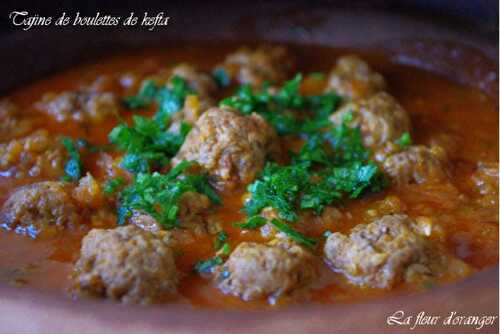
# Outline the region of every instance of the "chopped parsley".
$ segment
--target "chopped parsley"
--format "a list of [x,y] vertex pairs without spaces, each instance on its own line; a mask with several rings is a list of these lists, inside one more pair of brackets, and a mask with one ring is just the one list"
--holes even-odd
[[222,88],[227,87],[229,86],[231,82],[231,77],[230,79],[229,75],[225,69],[221,67],[217,67],[213,72],[212,75],[218,87]]
[[302,74],[297,74],[292,80],[285,82],[282,88],[275,93],[271,93],[269,83],[264,84],[261,90],[254,92],[252,88],[248,85],[242,85],[234,95],[224,99],[220,103],[221,106],[229,106],[237,109],[244,114],[249,114],[253,112],[260,114],[275,127],[279,135],[310,133],[326,126],[329,124],[327,118],[338,106],[340,102],[340,97],[333,93],[327,93],[315,96],[305,96],[300,93],[300,87],[302,80]]
[[124,179],[120,177],[115,178],[107,180],[105,184],[104,183],[103,193],[108,196],[115,194],[125,183]]
[[169,162],[169,158],[175,155],[181,146],[191,127],[186,123],[182,123],[180,133],[175,133],[164,130],[160,124],[154,120],[140,116],[133,115],[133,125],[120,124],[113,129],[108,136],[111,143],[115,144],[119,149],[128,153],[122,159],[121,166],[134,174],[149,172],[152,167],[160,167],[164,166]]
[[405,149],[412,145],[412,140],[410,135],[409,132],[404,132],[399,139],[396,140],[396,144],[402,149]]
[[242,229],[251,229],[251,230],[259,228],[263,226],[267,223],[267,221],[264,217],[256,215],[248,218],[245,222],[236,223],[233,225]]
[[61,138],[61,142],[67,151],[69,155],[69,159],[64,166],[64,170],[65,174],[63,177],[63,181],[76,181],[80,179],[82,174],[83,166],[78,146],[78,142],[66,137]]
[[203,274],[207,274],[211,273],[214,269],[216,267],[223,264],[223,258],[219,256],[215,256],[215,257],[205,260],[199,261],[195,264],[194,269],[197,273]]
[[219,203],[219,198],[215,192],[210,186],[207,181],[206,175],[202,174],[190,174],[186,171],[195,164],[191,162],[184,161],[178,165],[166,174],[155,173],[141,173],[137,174],[133,182],[122,191],[119,198],[118,221],[119,224],[124,224],[127,218],[131,216],[134,210],[146,213],[150,215],[160,224],[166,229],[170,229],[181,226],[178,218],[180,200],[183,194],[190,192],[195,192],[203,194],[210,198],[212,202]]
[[282,232],[292,239],[298,243],[308,247],[313,248],[317,243],[316,239],[309,238],[304,235],[301,233],[293,229],[287,224],[280,221],[276,219],[273,219],[268,222],[278,230]]
[[371,152],[363,146],[360,129],[349,127],[352,117],[346,117],[341,125],[335,126],[329,131],[310,135],[300,151],[293,156],[292,164],[287,166],[281,166],[274,163],[268,163],[258,179],[248,186],[248,190],[251,195],[250,199],[245,203],[244,209],[249,217],[256,216],[266,207],[270,207],[276,210],[280,219],[290,222],[295,222],[298,218],[298,211],[308,209],[320,215],[325,207],[347,198],[357,198],[367,192],[379,192],[387,186],[387,180],[378,166],[369,159]]
[[108,136],[110,142],[126,153],[121,162],[121,166],[132,173],[148,173],[153,169],[157,169],[166,165],[171,157],[176,154],[191,128],[190,124],[182,123],[178,134],[167,130],[172,115],[182,109],[186,96],[195,92],[191,90],[185,80],[177,76],[173,76],[169,81],[169,85],[160,88],[153,80],[145,80],[136,96],[125,97],[124,104],[130,108],[141,108],[149,106],[153,101],[157,102],[158,108],[154,117],[148,118],[137,115],[133,115],[133,124],[129,125],[125,123],[120,124],[111,131]]
[[216,238],[214,243],[214,247],[216,251],[218,251],[224,247],[225,245],[229,245],[227,243],[228,239],[228,235],[227,232],[223,231],[221,231],[217,233]]
[[155,119],[161,127],[165,127],[168,123],[169,120],[172,115],[182,109],[186,98],[189,95],[195,94],[195,91],[192,90],[184,79],[178,76],[174,76],[170,81],[170,85],[159,89],[156,95],[156,100],[158,104],[158,109],[154,117]]
[[186,96],[192,94],[196,94],[189,86],[186,80],[178,76],[173,76],[170,80],[168,86],[160,87],[152,80],[144,80],[141,87],[136,95],[126,97],[123,101],[125,106],[130,109],[144,108],[150,106],[155,101],[157,102],[158,106],[156,117],[160,124],[164,124],[168,116],[180,110],[184,103]]
[[154,99],[157,93],[158,89],[156,83],[152,80],[144,80],[137,94],[133,96],[129,96],[124,98],[123,102],[126,107],[130,109],[144,108],[150,105]]
[[248,216],[257,215],[263,209],[267,207],[271,207],[277,210],[280,218],[289,221],[296,221],[298,217],[295,204],[306,185],[309,177],[308,170],[309,164],[303,164],[287,166],[280,166],[274,163],[269,163],[263,171],[260,178],[249,186],[248,189],[252,196],[245,204],[244,209]]

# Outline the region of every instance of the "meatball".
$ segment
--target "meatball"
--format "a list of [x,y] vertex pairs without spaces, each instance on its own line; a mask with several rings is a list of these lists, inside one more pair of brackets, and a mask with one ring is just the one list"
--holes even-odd
[[235,249],[216,276],[218,287],[223,293],[233,295],[241,298],[245,301],[268,297],[277,298],[285,294],[289,294],[298,289],[307,286],[317,275],[317,269],[314,256],[299,246],[287,240],[281,240],[267,244],[262,244],[250,242],[243,242]]
[[404,151],[389,156],[382,165],[383,169],[397,185],[403,185],[413,183],[421,184],[423,183],[440,181],[447,178],[447,171],[446,167],[447,161],[446,153],[440,146],[435,146],[430,148],[423,146],[417,145],[411,147]]
[[41,101],[36,104],[36,107],[49,115],[59,122],[73,121],[79,123],[99,123],[110,117],[118,114],[119,106],[118,100],[113,93],[106,92],[78,91],[66,91],[58,94],[52,93],[47,93],[43,96]]
[[0,174],[4,176],[19,178],[28,177],[37,177],[58,178],[64,174],[64,165],[66,160],[67,152],[57,139],[50,136],[46,130],[39,130],[26,137],[12,140],[6,143],[0,144]]
[[255,87],[262,85],[265,81],[278,82],[285,80],[290,73],[290,71],[294,65],[294,60],[288,49],[282,46],[262,46],[254,50],[244,47],[235,52],[228,55],[223,63],[216,67],[224,70],[231,81],[235,81],[241,84],[248,84]]
[[176,268],[173,251],[166,240],[165,235],[147,232],[132,225],[107,230],[101,229],[92,229],[85,237],[82,242],[80,257],[75,265],[75,290],[77,294],[105,297],[125,303],[148,304],[161,301],[166,297],[172,297],[176,292],[179,279],[179,274]]
[[46,181],[21,187],[14,191],[3,205],[0,214],[0,221],[2,226],[17,233],[27,235],[35,238],[41,233],[51,233],[58,232],[68,227],[75,227],[80,221],[80,216],[71,196],[71,192],[68,186],[61,182]]
[[368,64],[355,55],[350,55],[339,58],[336,65],[331,72],[328,79],[327,91],[333,91],[343,97],[353,100],[364,98],[367,98],[385,89],[386,85],[384,78],[378,73],[372,70]]
[[20,137],[27,134],[32,130],[34,123],[34,118],[22,117],[22,116],[17,106],[9,100],[2,100],[0,103],[0,118],[2,121],[0,124],[0,143],[5,141]]
[[203,72],[199,71],[191,65],[186,63],[183,63],[176,66],[172,69],[172,76],[177,76],[185,80],[191,89],[192,89],[200,96],[204,97],[208,97],[212,96],[216,93],[217,89],[216,83],[211,76]]
[[410,119],[407,113],[398,103],[394,98],[385,92],[381,92],[367,99],[352,102],[345,105],[331,116],[330,119],[334,124],[338,125],[342,123],[347,114],[352,114],[352,120],[349,126],[356,127],[360,127],[363,138],[364,145],[376,149],[383,147],[387,143],[397,140],[406,132],[410,131]]
[[173,161],[174,166],[184,160],[195,160],[208,171],[212,183],[219,189],[232,189],[238,184],[246,184],[253,181],[259,171],[263,168],[267,154],[272,153],[276,138],[276,134],[273,128],[262,118],[258,115],[254,114],[247,116],[240,115],[237,111],[230,108],[212,108],[203,114],[195,124]]
[[333,270],[343,273],[352,283],[376,288],[389,288],[402,279],[405,271],[411,264],[426,263],[425,246],[425,239],[412,230],[413,221],[407,215],[387,215],[371,223],[359,225],[353,228],[348,236],[341,233],[334,233],[329,236],[324,247],[325,256]]

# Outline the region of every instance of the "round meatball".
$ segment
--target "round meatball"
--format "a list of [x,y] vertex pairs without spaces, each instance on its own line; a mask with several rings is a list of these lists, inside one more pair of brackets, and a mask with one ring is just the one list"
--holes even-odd
[[83,240],[79,259],[75,265],[75,290],[77,294],[109,298],[123,303],[148,304],[170,298],[176,293],[179,279],[179,274],[176,268],[174,254],[163,234],[154,234],[143,230],[132,225],[107,230],[99,229],[92,229]]
[[428,147],[418,145],[412,146],[406,150],[389,156],[382,165],[383,169],[397,185],[403,185],[413,183],[421,184],[423,183],[440,181],[446,179],[448,174],[446,169],[447,159],[446,153],[440,146]]
[[385,92],[381,92],[367,99],[352,102],[345,105],[331,116],[330,119],[336,125],[342,124],[346,115],[351,114],[352,116],[351,127],[360,127],[363,138],[364,145],[372,148],[377,149],[390,142],[397,140],[406,132],[410,131],[410,119],[407,113],[397,102],[394,98]]
[[412,230],[413,221],[407,215],[387,215],[369,224],[362,224],[353,228],[348,236],[341,233],[334,233],[329,236],[324,247],[325,257],[334,270],[345,274],[352,283],[364,286],[379,288],[390,288],[397,282],[401,280],[406,269],[413,264],[426,262],[425,247],[424,239]]
[[186,63],[182,63],[172,68],[172,76],[177,76],[185,80],[191,89],[192,89],[199,95],[203,97],[208,97],[212,96],[216,93],[217,89],[216,83],[211,76],[203,72],[199,71],[191,65]]
[[249,242],[244,242],[238,245],[217,275],[216,280],[219,288],[223,293],[233,295],[241,298],[245,301],[268,297],[276,298],[284,294],[289,294],[296,290],[309,284],[317,276],[317,269],[314,256],[299,246],[287,240],[280,240],[274,243],[264,244]]
[[237,111],[230,108],[212,108],[203,114],[198,120],[188,135],[184,143],[173,160],[173,164],[176,165],[184,160],[196,161],[208,171],[212,184],[219,189],[233,189],[236,185],[250,183],[264,166],[266,155],[272,153],[276,138],[276,132],[261,116],[254,114],[247,116],[240,115]]
[[353,55],[350,55],[339,58],[336,65],[330,74],[328,80],[327,91],[333,91],[343,97],[353,100],[362,98],[366,98],[385,89],[386,85],[384,78],[378,73],[372,70],[369,65],[357,56]]
[[0,144],[0,173],[4,176],[19,178],[28,177],[47,178],[51,179],[61,177],[64,173],[64,166],[67,156],[67,152],[57,139],[50,136],[47,130],[39,130],[26,137],[12,140],[6,143]]
[[14,230],[20,234],[25,234],[35,238],[42,232],[45,234],[57,232],[69,227],[75,227],[80,221],[80,216],[71,196],[71,192],[67,185],[61,182],[54,182],[48,181],[33,184],[21,187],[14,191],[4,204],[0,212],[0,221],[3,227]]
[[52,93],[48,93],[43,96],[41,101],[36,104],[37,108],[51,116],[58,122],[74,121],[80,123],[99,123],[110,117],[118,114],[119,106],[116,96],[112,93],[106,92],[78,91],[66,91],[59,94]]
[[254,50],[244,47],[235,52],[228,55],[223,63],[216,67],[224,70],[231,81],[235,81],[240,84],[248,84],[257,87],[261,86],[265,81],[278,82],[285,80],[289,74],[294,64],[293,58],[288,49],[282,46],[262,46]]

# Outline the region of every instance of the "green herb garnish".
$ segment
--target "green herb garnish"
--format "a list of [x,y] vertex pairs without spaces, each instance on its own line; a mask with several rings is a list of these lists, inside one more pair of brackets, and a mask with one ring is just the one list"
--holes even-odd
[[220,103],[221,106],[229,106],[237,109],[244,114],[249,114],[253,112],[260,114],[275,127],[279,135],[310,133],[324,127],[329,125],[328,117],[338,106],[340,102],[340,97],[335,94],[330,93],[314,96],[305,96],[300,93],[300,87],[302,80],[302,75],[297,74],[292,80],[285,82],[281,89],[276,93],[271,94],[269,83],[264,84],[261,90],[254,92],[252,88],[248,85],[242,85],[234,95],[224,99]]
[[76,181],[80,179],[82,174],[83,165],[81,159],[80,153],[78,148],[77,141],[73,141],[72,138],[64,137],[60,139],[62,144],[66,149],[70,158],[66,163],[64,167],[65,175],[63,176],[63,180],[68,181]]
[[115,193],[124,185],[125,181],[123,178],[119,177],[113,179],[107,180],[105,184],[103,189],[103,193],[108,196],[112,195]]
[[195,264],[194,269],[197,273],[204,274],[211,273],[215,267],[223,264],[223,260],[220,256],[216,256],[207,260],[199,261]]
[[306,236],[299,232],[291,228],[289,225],[282,222],[276,219],[273,219],[268,222],[278,230],[284,233],[289,237],[298,243],[308,247],[312,248],[316,245],[317,241],[314,239],[306,237]]
[[396,144],[402,149],[405,149],[412,145],[412,140],[410,135],[409,132],[404,132],[401,136],[401,137],[396,140]]
[[133,119],[133,125],[121,124],[115,127],[108,136],[111,143],[115,144],[119,149],[127,152],[121,163],[122,167],[133,173],[145,173],[150,171],[152,167],[161,167],[165,165],[169,162],[169,158],[175,155],[183,143],[186,136],[190,129],[190,125],[182,124],[180,133],[169,132],[165,130],[154,120],[140,116],[134,114]]
[[137,95],[127,97],[122,101],[126,107],[131,109],[142,108],[149,106],[154,99],[156,95],[158,90],[158,86],[156,84],[153,80],[145,80],[142,84],[137,94]]
[[228,87],[230,85],[231,81],[231,80],[227,72],[224,68],[218,67],[213,71],[212,75],[215,81],[220,88]]
[[119,219],[119,224],[124,224],[127,218],[131,216],[133,211],[135,210],[149,214],[166,229],[170,229],[180,226],[180,222],[178,219],[180,200],[182,195],[188,192],[196,192],[207,195],[213,202],[218,203],[220,202],[219,198],[208,182],[205,174],[185,174],[186,170],[191,167],[195,163],[184,161],[178,165],[166,174],[152,173],[140,173],[135,177],[134,182],[123,190],[120,195],[120,201],[118,213]]
[[228,240],[228,236],[227,232],[223,231],[221,231],[217,233],[216,238],[214,243],[214,247],[216,251],[220,250],[227,242]]
[[257,216],[252,216],[247,219],[247,220],[243,222],[236,223],[233,225],[242,229],[251,229],[251,230],[259,228],[263,226],[267,223],[267,219],[261,216],[255,215]]

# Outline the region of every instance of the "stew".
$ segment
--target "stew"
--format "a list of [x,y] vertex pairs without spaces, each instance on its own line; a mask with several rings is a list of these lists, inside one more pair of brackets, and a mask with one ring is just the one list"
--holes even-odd
[[480,91],[457,84],[435,74],[393,62],[375,51],[337,50],[323,47],[210,45],[201,44],[163,51],[152,50],[99,60],[92,64],[83,65],[15,90],[0,102],[0,281],[21,287],[30,287],[60,293],[77,299],[89,296],[110,299],[125,303],[184,303],[206,307],[256,309],[304,303],[330,303],[352,302],[404,292],[417,292],[460,280],[498,262],[498,120],[495,101]]

